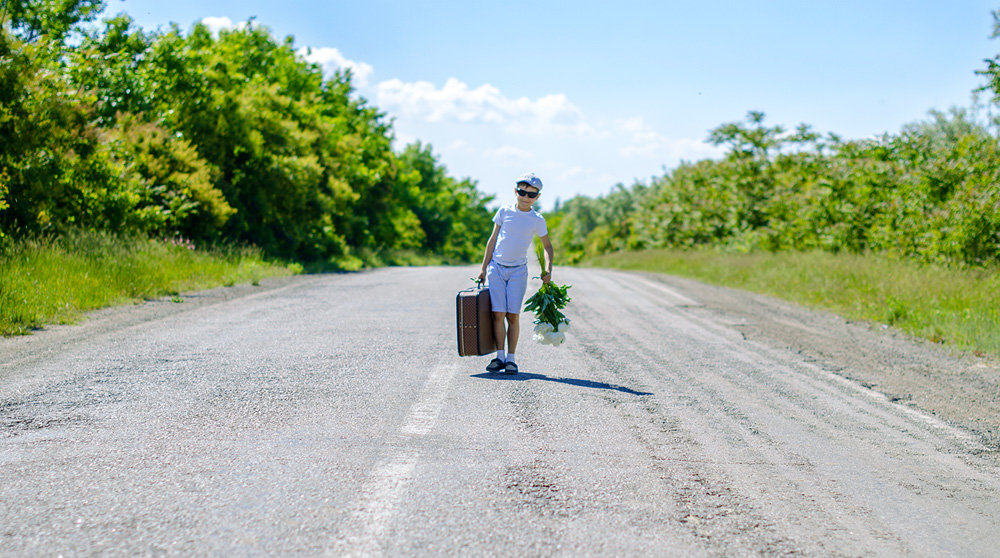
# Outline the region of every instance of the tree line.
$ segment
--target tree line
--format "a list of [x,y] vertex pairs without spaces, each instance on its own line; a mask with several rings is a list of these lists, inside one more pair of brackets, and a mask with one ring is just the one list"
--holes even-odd
[[417,142],[394,152],[392,127],[385,115],[354,92],[349,71],[325,77],[320,67],[298,56],[292,37],[277,41],[267,28],[254,23],[214,34],[200,22],[185,34],[175,25],[164,31],[143,31],[126,13],[89,26],[104,7],[100,0],[3,0],[0,17],[0,240],[83,229],[211,242],[250,243],[272,256],[309,262],[338,262],[402,249],[435,254],[453,262],[480,258],[482,239],[489,235],[491,198],[478,191],[475,181],[450,177],[430,146]]
[[[620,184],[602,198],[575,197],[560,205],[549,219],[552,233],[566,260],[573,262],[617,250],[708,247],[745,251],[783,251],[871,252],[924,261],[973,266],[1000,265],[1000,144],[996,132],[998,121],[988,116],[1000,103],[1000,54],[977,73],[987,78],[982,90],[990,97],[985,107],[977,101],[971,109],[932,110],[926,120],[904,126],[901,131],[872,139],[846,140],[833,134],[821,135],[804,123],[794,130],[768,125],[763,112],[751,111],[744,121],[722,124],[709,132],[708,142],[727,149],[722,159],[686,162],[658,177],[626,187]],[[1000,32],[1000,11],[994,13],[996,28]]]

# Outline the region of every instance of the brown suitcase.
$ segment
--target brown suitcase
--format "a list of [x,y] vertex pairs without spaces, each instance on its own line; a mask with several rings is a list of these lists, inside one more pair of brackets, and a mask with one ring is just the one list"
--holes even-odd
[[488,289],[480,284],[477,287],[460,291],[456,297],[458,350],[459,356],[478,356],[487,354],[496,350],[491,303]]

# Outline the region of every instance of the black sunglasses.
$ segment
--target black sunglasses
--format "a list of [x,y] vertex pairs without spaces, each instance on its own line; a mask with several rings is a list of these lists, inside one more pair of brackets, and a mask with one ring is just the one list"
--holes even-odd
[[530,192],[523,189],[517,189],[516,191],[519,196],[525,196],[531,199],[532,199],[536,198],[539,194],[539,192]]

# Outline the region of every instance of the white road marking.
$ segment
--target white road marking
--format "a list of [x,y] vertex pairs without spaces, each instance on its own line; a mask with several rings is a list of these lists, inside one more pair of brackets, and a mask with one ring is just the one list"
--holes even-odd
[[376,465],[368,482],[362,489],[360,499],[353,511],[352,520],[347,524],[356,530],[346,540],[342,540],[343,547],[336,550],[335,555],[352,556],[382,556],[386,531],[411,480],[419,458],[419,450],[414,448],[400,450],[390,457]]
[[439,365],[431,373],[426,383],[422,397],[411,409],[410,413],[401,430],[404,435],[413,436],[422,436],[428,434],[435,427],[446,397],[448,386],[453,375],[453,367]]
[[352,519],[347,523],[350,535],[337,541],[333,554],[340,556],[383,556],[387,530],[412,479],[420,456],[420,447],[405,443],[430,433],[435,428],[446,399],[448,387],[455,370],[455,366],[442,363],[433,369],[425,383],[423,392],[419,400],[412,406],[400,431],[405,438],[390,455],[379,461],[373,469],[370,478],[361,490],[359,498],[352,510]]

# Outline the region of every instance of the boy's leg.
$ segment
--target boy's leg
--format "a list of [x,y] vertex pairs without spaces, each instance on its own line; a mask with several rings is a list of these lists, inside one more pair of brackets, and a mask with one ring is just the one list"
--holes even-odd
[[494,332],[496,346],[498,351],[504,349],[504,341],[508,334],[505,330],[504,323],[504,318],[506,314],[503,312],[493,312]]
[[500,351],[503,351],[506,332],[504,325],[504,318],[507,308],[507,282],[503,276],[499,268],[491,262],[488,267],[487,272],[487,281],[489,288],[491,303],[493,312],[494,336],[499,359]]
[[513,313],[506,313],[507,329],[507,333],[508,353],[511,354],[516,353],[516,349],[519,335],[519,314]]
[[506,373],[515,375],[518,371],[515,357],[519,333],[519,314],[527,285],[527,266],[525,265],[513,272],[508,279],[506,293],[507,311],[506,316],[508,329],[507,334],[508,347]]

